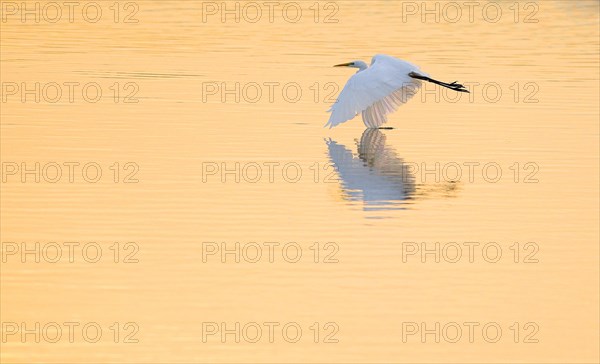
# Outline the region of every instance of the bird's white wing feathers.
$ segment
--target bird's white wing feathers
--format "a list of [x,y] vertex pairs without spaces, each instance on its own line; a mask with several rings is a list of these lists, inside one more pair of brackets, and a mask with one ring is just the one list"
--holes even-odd
[[389,95],[371,105],[366,109],[362,111],[362,115],[363,121],[367,127],[372,128],[379,127],[387,122],[387,114],[391,113],[397,110],[397,108],[409,100],[413,96],[415,95],[418,89],[418,86],[415,82],[414,86],[405,86],[393,92]]
[[394,111],[416,93],[422,82],[407,75],[411,72],[415,72],[425,75],[414,64],[385,55],[376,55],[373,59],[370,67],[353,75],[348,81],[336,101],[330,109],[331,115],[328,122],[325,126],[333,127],[352,119],[361,112],[366,127],[378,127],[387,121],[387,114]]

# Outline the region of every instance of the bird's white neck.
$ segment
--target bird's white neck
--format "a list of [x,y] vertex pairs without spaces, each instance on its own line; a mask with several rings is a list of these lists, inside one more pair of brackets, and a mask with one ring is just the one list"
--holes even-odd
[[358,68],[359,70],[358,72],[365,70],[369,67],[368,66],[365,62],[361,61],[356,61],[354,62],[353,63],[353,68]]

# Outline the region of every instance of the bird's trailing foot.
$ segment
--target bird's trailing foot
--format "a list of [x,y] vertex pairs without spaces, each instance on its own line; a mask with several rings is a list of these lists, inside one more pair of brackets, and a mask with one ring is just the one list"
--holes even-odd
[[462,84],[458,84],[457,81],[455,81],[449,84],[441,85],[451,89],[459,92],[463,92],[470,93]]

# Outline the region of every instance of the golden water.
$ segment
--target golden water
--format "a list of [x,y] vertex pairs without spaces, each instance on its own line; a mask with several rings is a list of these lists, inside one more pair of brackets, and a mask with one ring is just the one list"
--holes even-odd
[[[147,363],[246,362],[599,362],[599,194],[599,28],[598,1],[476,2],[471,20],[465,3],[423,2],[359,1],[279,2],[270,20],[268,4],[240,2],[239,23],[231,13],[222,21],[221,2],[139,0],[132,2],[98,2],[103,14],[94,24],[95,8],[78,1],[71,23],[68,8],[58,1],[63,16],[53,24],[56,9],[44,2],[24,2],[31,9],[40,4],[40,23],[31,15],[21,21],[21,2],[2,1],[1,37],[1,234],[2,247],[1,280],[2,362],[143,362]],[[472,91],[460,98],[430,85],[389,118],[393,130],[365,131],[359,117],[332,130],[323,128],[329,115],[325,112],[353,70],[330,66],[358,59],[368,60],[379,52],[412,61],[437,80],[464,82]],[[233,332],[221,337],[221,322],[231,331],[239,324],[239,344]],[[234,251],[239,241],[239,264],[233,252],[221,257],[222,247]],[[103,335],[93,344],[96,328],[100,327]],[[97,87],[103,95],[94,103]],[[455,23],[456,7],[463,12]],[[236,1],[224,5],[235,11]],[[298,20],[296,3],[303,9]]]

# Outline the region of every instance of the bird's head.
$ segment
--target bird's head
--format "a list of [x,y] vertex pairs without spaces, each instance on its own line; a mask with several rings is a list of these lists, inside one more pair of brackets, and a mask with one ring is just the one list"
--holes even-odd
[[334,65],[334,67],[343,67],[358,68],[359,70],[363,70],[367,68],[368,68],[368,66],[365,62],[358,60],[354,61],[340,64]]

